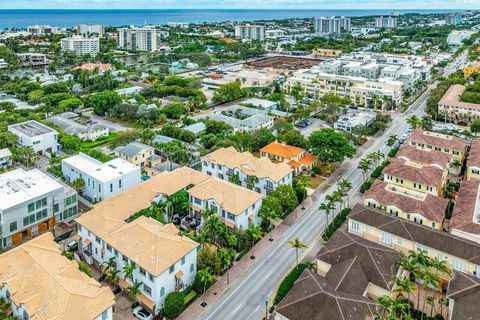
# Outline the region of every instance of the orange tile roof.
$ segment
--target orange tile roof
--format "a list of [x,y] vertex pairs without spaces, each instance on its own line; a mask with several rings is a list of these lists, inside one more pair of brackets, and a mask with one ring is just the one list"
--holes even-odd
[[300,154],[301,153],[305,151],[305,149],[293,146],[287,145],[283,143],[277,142],[275,141],[260,149],[261,152],[265,152],[265,153],[277,156],[284,158],[290,158],[299,156]]
[[302,165],[300,163],[293,160],[292,160],[287,164],[290,165],[291,167],[298,168]]
[[469,154],[467,163],[467,167],[473,167],[471,166],[480,167],[480,140],[474,140],[471,146],[471,148]]
[[91,63],[87,63],[80,66],[76,66],[78,67],[73,68],[73,70],[83,70],[92,71],[96,69],[97,68],[101,71],[113,70],[113,68],[111,64]]
[[316,157],[313,155],[309,153],[306,153],[305,156],[300,159],[299,158],[299,162],[306,165],[310,165],[311,164],[315,161],[316,161]]

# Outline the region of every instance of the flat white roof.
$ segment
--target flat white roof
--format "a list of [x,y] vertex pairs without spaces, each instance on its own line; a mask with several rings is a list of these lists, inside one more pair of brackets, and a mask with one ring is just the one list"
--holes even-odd
[[72,156],[61,161],[66,163],[99,181],[106,182],[110,181],[123,175],[129,173],[139,170],[139,167],[125,160],[118,158],[116,158],[107,162],[103,163],[83,153]]
[[63,185],[51,177],[37,169],[33,169],[28,171],[20,168],[0,175],[0,210],[4,210],[31,200],[56,190],[63,189]]

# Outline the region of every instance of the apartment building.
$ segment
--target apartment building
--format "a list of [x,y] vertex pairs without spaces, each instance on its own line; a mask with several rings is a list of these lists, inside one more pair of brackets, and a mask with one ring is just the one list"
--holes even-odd
[[30,120],[28,121],[8,126],[8,131],[17,136],[17,144],[21,146],[26,146],[30,147],[39,154],[43,154],[47,153],[52,154],[57,152],[60,148],[58,141],[58,133],[57,131],[34,120]]
[[214,120],[223,122],[231,126],[234,132],[241,131],[248,132],[257,130],[263,128],[272,128],[274,123],[274,118],[266,113],[269,111],[257,109],[239,105],[233,105],[220,111],[209,114],[203,118]]
[[473,140],[470,149],[467,161],[466,175],[466,179],[467,181],[474,180],[480,181],[480,141],[478,140]]
[[373,112],[365,110],[358,110],[356,111],[350,111],[345,114],[340,116],[337,121],[334,122],[334,129],[341,130],[348,132],[351,132],[354,128],[361,127],[369,127],[376,119],[377,115]]
[[467,102],[460,101],[460,97],[463,93],[465,89],[465,86],[458,84],[456,84],[449,87],[447,91],[440,100],[438,104],[438,112],[439,116],[449,120],[455,123],[463,125],[470,125],[472,121],[480,119],[480,104],[478,104]]
[[239,152],[232,146],[227,148],[221,148],[213,152],[202,157],[202,172],[211,176],[217,177],[223,180],[230,181],[234,175],[238,176],[241,186],[262,194],[263,196],[267,196],[280,185],[292,185],[293,173],[291,167],[283,162],[279,163],[275,163],[266,157],[257,158],[248,152]]
[[274,162],[279,163],[286,163],[293,169],[296,174],[306,172],[310,172],[317,164],[317,158],[302,148],[297,147],[288,145],[283,142],[275,141],[260,149],[260,157],[267,157]]
[[29,52],[25,53],[17,53],[17,57],[18,56],[20,60],[20,64],[23,66],[37,66],[50,64],[53,61],[48,59],[46,54],[40,53],[34,53]]
[[102,285],[79,270],[77,261],[68,259],[63,255],[58,244],[54,242],[52,233],[47,233],[0,255],[0,295],[5,301],[9,307],[10,315],[18,319],[66,319],[89,320],[112,320],[115,297],[110,288]]
[[132,27],[128,28],[117,28],[117,48],[130,51],[146,51],[150,52],[159,51],[161,44],[161,34],[160,30],[150,27]]
[[442,152],[446,154],[451,156],[452,160],[460,160],[458,161],[463,162],[465,155],[465,150],[467,145],[467,141],[452,135],[447,135],[439,133],[426,131],[421,128],[416,128],[411,134],[407,140],[407,144],[415,147],[421,150],[432,150]]
[[138,142],[132,142],[125,146],[116,147],[115,152],[116,156],[140,167],[140,168],[144,168],[148,163],[153,163],[154,166],[157,162],[161,162],[161,159],[153,160],[158,158],[155,154],[155,148],[145,144]]
[[261,207],[263,198],[261,194],[247,189],[227,181],[212,176],[211,178],[194,186],[188,190],[191,204],[190,211],[190,217],[196,220],[200,220],[200,229],[203,224],[204,220],[201,213],[207,209],[210,209],[220,217],[220,221],[231,228],[236,228],[240,230],[246,230],[250,226],[257,226],[261,222],[258,213]]
[[0,248],[5,248],[13,246],[30,239],[53,228],[55,224],[65,220],[68,221],[77,215],[77,194],[73,189],[37,169],[27,171],[21,168],[4,173],[0,175]]
[[60,32],[59,28],[50,26],[48,25],[33,25],[35,26],[30,26],[27,28],[27,32],[31,35],[36,36],[44,36],[52,34],[56,34],[60,33]]
[[389,17],[380,16],[375,18],[375,28],[382,29],[390,29],[397,28],[398,23],[398,19],[397,17],[387,16]]
[[77,35],[84,37],[96,36],[102,38],[105,36],[105,28],[103,25],[91,24],[80,24],[76,26],[77,31]]
[[470,181],[462,181],[458,193],[449,226],[449,232],[455,235],[475,242],[480,243],[480,213],[476,210],[480,204],[480,181],[476,180],[472,180]]
[[5,149],[0,149],[0,170],[3,170],[10,167],[12,164],[12,155],[11,151],[7,148],[3,148]]
[[123,159],[116,158],[107,162],[103,163],[83,153],[78,154],[62,160],[62,172],[67,182],[71,183],[77,179],[81,179],[86,183],[82,190],[82,194],[94,202],[105,200],[125,190],[132,188],[141,182],[141,171],[139,167]]
[[[402,159],[406,161],[412,162],[427,166],[434,165],[444,170],[449,170],[452,157],[450,154],[444,153],[437,151],[429,149],[418,149],[414,146],[405,144],[397,151],[396,158]],[[448,173],[452,173],[450,169]]]
[[363,198],[364,205],[384,211],[388,214],[400,217],[441,231],[444,223],[446,210],[449,202],[448,199],[441,198],[430,194],[409,189],[405,187],[377,180],[370,189],[365,192]]
[[347,33],[351,31],[351,19],[346,17],[317,17],[314,21],[314,25],[315,33],[320,34],[336,34]]
[[76,35],[71,37],[61,39],[60,42],[62,50],[65,51],[73,52],[77,55],[90,55],[94,56],[98,54],[100,49],[100,45],[99,38],[95,37],[96,38],[87,38],[80,36]]
[[383,173],[384,181],[408,189],[441,197],[447,181],[448,170],[442,168],[434,164],[430,165],[425,165],[407,160],[396,158],[392,158],[389,165],[383,169]]
[[124,265],[135,263],[137,266],[131,278],[124,279],[123,271],[120,275],[120,284],[123,288],[133,285],[137,280],[142,282],[138,299],[142,306],[156,313],[162,308],[165,299],[168,294],[176,290],[182,290],[193,282],[196,274],[196,255],[199,245],[188,238],[180,235],[178,229],[172,224],[162,224],[150,218],[142,217],[126,223],[132,215],[143,209],[150,208],[152,203],[166,201],[168,197],[181,190],[185,190],[191,185],[197,185],[210,177],[190,168],[181,168],[171,172],[165,172],[95,205],[93,209],[77,219],[79,246],[82,255],[89,264],[100,265],[114,256],[118,270],[123,270]]
[[451,46],[458,47],[462,45],[464,40],[470,39],[470,38],[475,32],[476,31],[468,30],[452,30],[448,36],[447,39],[447,44]]
[[[365,239],[400,252],[407,255],[409,251],[419,252],[421,251],[432,258],[439,258],[445,260],[450,268],[456,271],[462,272],[471,275],[480,275],[480,244],[465,239],[446,232],[436,230],[432,228],[397,217],[390,215],[384,214],[378,210],[360,205],[356,205],[352,210],[348,217],[348,232],[361,237]],[[450,276],[446,275],[440,275],[441,279],[441,286],[445,291]]]
[[462,19],[461,15],[455,14],[450,14],[446,17],[445,22],[445,24],[448,25],[458,25],[462,23]]
[[236,25],[235,28],[235,37],[244,40],[265,41],[266,35],[266,31],[265,26],[257,25],[246,24],[242,25]]
[[80,123],[80,116],[73,112],[63,112],[65,113],[58,114],[46,119],[46,121],[51,122],[60,127],[64,131],[68,134],[78,137],[81,141],[89,140],[93,141],[99,138],[104,137],[109,135],[109,128],[103,125],[97,123],[87,124]]

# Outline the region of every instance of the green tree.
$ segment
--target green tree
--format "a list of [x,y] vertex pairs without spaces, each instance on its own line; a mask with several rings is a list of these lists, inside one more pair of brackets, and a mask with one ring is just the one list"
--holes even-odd
[[78,137],[65,134],[63,134],[60,139],[60,142],[62,146],[62,150],[67,153],[69,154],[73,154],[79,152],[81,148],[81,141]]
[[221,85],[215,90],[213,96],[212,101],[216,103],[224,103],[233,101],[237,100],[241,98],[245,95],[245,90],[241,88],[241,81],[236,81]]
[[8,131],[4,131],[0,133],[0,147],[1,149],[5,148],[9,148],[14,146],[16,144],[17,138],[14,134]]
[[325,164],[328,162],[341,162],[346,158],[350,158],[354,156],[356,152],[356,149],[350,145],[348,141],[343,134],[337,132],[333,129],[329,128],[324,128],[320,130],[312,132],[308,139],[308,144],[309,148],[312,152],[321,162]]
[[91,278],[93,275],[92,271],[86,262],[82,261],[79,261],[78,264],[78,269],[86,274]]
[[477,137],[478,132],[480,132],[480,120],[473,120],[470,126],[470,130],[474,135],[475,140]]
[[[199,253],[197,258],[198,268],[199,269],[203,269],[207,268],[216,274],[219,274],[222,270],[222,263],[218,256],[217,255],[209,246],[205,246]],[[203,229],[202,232],[203,234]]]
[[229,180],[232,183],[240,186],[241,184],[241,182],[240,177],[238,173],[234,173],[236,174],[233,174]]
[[137,267],[137,265],[133,262],[129,263],[128,263],[123,266],[123,271],[122,269],[124,276],[124,280],[129,279],[133,279],[133,274]]
[[71,182],[72,189],[73,188],[78,192],[80,192],[85,186],[85,182],[82,178],[78,178]]
[[39,155],[34,151],[32,147],[28,146],[19,146],[21,147],[14,148],[12,154],[13,152],[13,158],[14,160],[19,162],[25,166],[28,167],[32,167],[39,158]]
[[327,221],[327,228],[329,224],[329,222],[328,218],[331,213],[334,209],[334,204],[328,201],[327,202],[321,203],[319,207],[320,210],[325,212]]
[[130,301],[134,302],[135,301],[137,296],[141,293],[141,291],[140,289],[143,283],[135,279],[135,280],[132,286],[126,288],[125,290]]
[[281,200],[274,196],[268,195],[262,202],[262,206],[259,212],[259,216],[262,220],[270,222],[270,220],[274,220],[279,218],[283,215],[283,210]]
[[103,116],[109,113],[113,107],[121,101],[120,96],[114,91],[105,91],[89,95],[85,100],[84,104],[86,108],[92,108],[95,114]]
[[365,179],[367,172],[371,169],[372,163],[372,161],[371,160],[367,158],[362,158],[364,159],[361,159],[357,168],[361,170],[364,176],[364,180]]
[[282,215],[284,216],[292,212],[298,205],[299,204],[297,196],[295,190],[289,185],[282,185],[278,187],[274,190],[274,191],[270,193],[270,196],[275,197],[279,200],[282,206]]
[[412,115],[406,119],[407,124],[408,124],[414,129],[420,126],[421,124],[421,120],[416,115]]
[[296,259],[296,266],[298,267],[299,262],[298,259],[298,250],[302,249],[307,248],[307,245],[303,242],[301,241],[297,238],[294,239],[287,242],[289,243],[291,248],[295,249]]
[[63,112],[68,111],[72,111],[80,107],[83,103],[80,99],[73,97],[71,98],[70,98],[60,101],[58,105],[59,109]]
[[387,145],[391,147],[392,146],[397,142],[398,138],[398,136],[396,135],[391,135],[389,137],[388,136]]
[[164,305],[161,312],[163,316],[167,319],[174,319],[178,317],[181,313],[183,310],[185,306],[184,304],[184,300],[185,296],[183,292],[178,292],[177,291],[169,293],[165,299]]

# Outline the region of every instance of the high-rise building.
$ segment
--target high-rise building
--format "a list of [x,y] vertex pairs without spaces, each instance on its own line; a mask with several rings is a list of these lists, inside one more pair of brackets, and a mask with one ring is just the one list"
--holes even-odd
[[445,24],[450,25],[458,25],[462,23],[462,19],[460,15],[456,14],[451,14],[447,16],[445,20]]
[[244,40],[249,40],[264,41],[266,36],[265,26],[257,25],[246,24],[244,25],[239,25],[235,26],[235,37]]
[[74,52],[78,55],[95,55],[99,53],[99,38],[85,38],[81,36],[72,36],[74,37],[65,38],[61,39],[61,46],[62,50]]
[[134,51],[147,51],[151,52],[159,50],[161,41],[161,35],[160,31],[154,28],[150,27],[132,27],[128,28],[121,28],[117,29],[117,48],[125,50]]
[[375,27],[377,28],[381,28],[392,29],[397,27],[398,23],[398,19],[399,18],[390,16],[388,17],[386,17],[380,16],[375,18]]
[[59,33],[59,29],[57,27],[53,27],[48,25],[34,25],[36,26],[31,26],[27,28],[27,32],[32,35],[36,36],[36,35],[40,36]]
[[103,25],[85,24],[80,24],[78,25],[77,26],[77,35],[80,35],[84,37],[89,37],[93,35],[93,36],[104,37],[105,35],[105,28]]
[[338,34],[352,31],[351,30],[351,19],[346,17],[323,17],[315,18],[314,25],[315,33],[320,34]]

